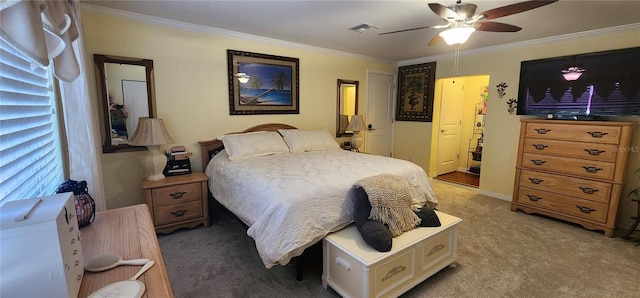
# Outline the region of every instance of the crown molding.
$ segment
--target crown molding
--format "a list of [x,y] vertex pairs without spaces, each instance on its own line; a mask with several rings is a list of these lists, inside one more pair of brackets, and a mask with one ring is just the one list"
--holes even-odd
[[396,61],[346,52],[319,47],[260,36],[248,34],[207,26],[200,25],[157,17],[136,13],[109,8],[89,4],[85,3],[81,3],[80,7],[84,11],[90,12],[96,14],[104,15],[150,24],[206,34],[233,38],[274,45],[294,48],[346,57],[359,59],[374,60],[382,63],[393,64],[398,63]]
[[[640,23],[635,23],[619,26],[599,29],[561,35],[512,43],[458,52],[461,55],[467,55],[480,54],[514,48],[518,48],[547,43],[554,42],[566,41],[579,38],[593,37],[635,30],[640,30]],[[450,54],[437,55],[399,61],[397,66],[403,66],[435,61],[443,59],[451,59],[454,57],[454,53],[448,53]]]

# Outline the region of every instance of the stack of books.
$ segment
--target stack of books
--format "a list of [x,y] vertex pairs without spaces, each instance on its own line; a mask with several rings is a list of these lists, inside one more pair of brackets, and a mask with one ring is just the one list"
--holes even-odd
[[185,150],[187,149],[183,146],[173,146],[170,150],[167,155],[168,161],[165,169],[162,173],[166,176],[171,176],[191,173],[191,169],[189,157],[193,154]]
[[183,146],[175,146],[170,149],[171,151],[171,156],[170,160],[188,160],[191,153],[187,152],[185,147]]

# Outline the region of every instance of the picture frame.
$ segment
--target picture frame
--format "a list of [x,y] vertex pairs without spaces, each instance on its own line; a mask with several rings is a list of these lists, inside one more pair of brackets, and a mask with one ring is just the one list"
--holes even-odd
[[299,114],[299,59],[295,58],[264,54],[232,50],[227,50],[229,95],[229,103],[230,115],[280,114]]
[[421,64],[398,67],[398,88],[396,110],[396,121],[410,121],[431,122],[433,119],[433,110],[435,83],[436,62],[430,62]]

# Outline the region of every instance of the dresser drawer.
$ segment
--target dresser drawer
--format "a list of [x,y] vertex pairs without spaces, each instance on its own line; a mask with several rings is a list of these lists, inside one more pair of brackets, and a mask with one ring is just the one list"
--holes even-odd
[[578,158],[611,162],[615,162],[618,150],[618,146],[609,144],[580,142],[563,141],[547,139],[528,138],[525,139],[523,148],[524,152],[545,154]]
[[524,153],[522,159],[522,167],[526,168],[553,171],[556,172],[577,175],[584,177],[597,179],[612,180],[614,175],[615,163],[570,158],[528,153]]
[[154,206],[161,206],[195,200],[200,200],[202,196],[201,191],[201,184],[197,182],[196,183],[192,183],[172,186],[156,188],[152,190],[153,202]]
[[605,223],[608,209],[608,205],[606,204],[553,193],[524,187],[520,187],[518,201],[523,204],[538,208],[556,212],[601,223]]
[[527,123],[525,135],[528,138],[536,138],[551,139],[571,141],[579,141],[600,143],[613,144],[617,144],[619,143],[622,127],[618,126],[592,125],[578,125],[551,123]]
[[607,183],[563,176],[526,170],[521,170],[520,185],[521,186],[578,197],[589,200],[605,203],[609,203],[612,186],[611,183]]
[[165,206],[154,208],[153,212],[154,214],[154,223],[156,226],[165,224],[174,223],[179,221],[186,220],[194,218],[202,217],[203,213],[202,206],[202,201],[192,201],[183,203]]

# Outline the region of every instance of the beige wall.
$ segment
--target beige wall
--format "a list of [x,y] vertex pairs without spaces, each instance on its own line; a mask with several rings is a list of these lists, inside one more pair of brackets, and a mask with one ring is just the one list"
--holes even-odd
[[[483,154],[480,192],[502,199],[511,200],[512,194],[521,115],[510,115],[507,111],[507,99],[517,98],[520,62],[524,60],[528,60],[566,55],[640,46],[640,32],[636,29],[622,32],[614,32],[604,35],[597,35],[539,43],[469,54],[462,47],[459,63],[459,76],[490,75],[489,93]],[[432,125],[413,122],[397,122],[395,128],[396,140],[394,150],[406,156],[426,153],[424,138],[430,138]],[[636,127],[634,131],[633,145],[627,169],[627,179],[623,189],[618,220],[619,226],[630,226],[630,217],[635,211],[635,207],[625,195],[640,184],[640,180],[633,173],[640,165],[640,127]],[[436,78],[444,78],[453,76],[453,58],[437,59]],[[505,96],[501,100],[497,97],[495,85],[505,81],[508,85]],[[425,57],[425,61],[402,61],[401,65],[434,61]],[[616,119],[639,122],[638,118]],[[421,163],[429,164],[432,160],[421,160]],[[419,136],[413,138],[409,135]]]
[[[203,167],[199,159],[200,151],[197,142],[212,139],[221,134],[241,130],[260,123],[277,122],[290,124],[302,128],[316,129],[323,128],[334,133],[336,122],[336,79],[356,80],[360,82],[360,109],[367,109],[363,99],[366,93],[366,73],[368,69],[389,72],[396,72],[396,63],[364,58],[357,56],[250,40],[219,36],[194,30],[183,30],[134,21],[101,14],[85,9],[82,13],[88,60],[94,53],[152,59],[154,63],[157,111],[158,117],[163,119],[176,145],[182,145],[195,154],[191,161],[193,170],[200,171]],[[299,58],[300,74],[299,90],[300,96],[300,115],[246,115],[230,116],[229,111],[227,79],[227,49],[246,51]],[[144,202],[141,184],[144,174],[138,159],[145,155],[146,151],[102,154],[102,161],[107,209]],[[92,93],[95,97],[95,87],[92,80]],[[93,65],[93,61],[87,61],[87,65]],[[92,69],[88,75],[94,76]]]

